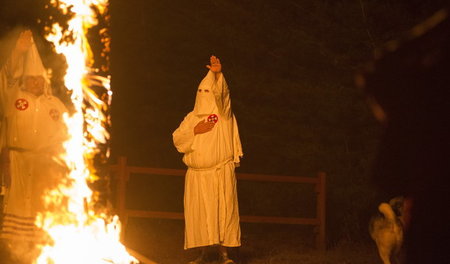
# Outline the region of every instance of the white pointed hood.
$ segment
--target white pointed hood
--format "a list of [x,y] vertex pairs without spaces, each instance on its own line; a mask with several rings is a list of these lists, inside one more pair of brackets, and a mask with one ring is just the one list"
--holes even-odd
[[[195,115],[205,115],[212,114],[216,107],[215,97],[212,90],[215,82],[215,74],[209,70],[207,74],[198,86],[196,99],[194,109],[193,111]],[[206,89],[210,92],[205,92]]]
[[40,76],[44,77],[45,81],[44,93],[48,95],[52,94],[51,93],[50,85],[50,81],[48,77],[46,69],[44,67],[40,56],[33,38],[32,39],[32,44],[28,51],[26,52],[25,56],[23,73],[23,77],[28,76]]

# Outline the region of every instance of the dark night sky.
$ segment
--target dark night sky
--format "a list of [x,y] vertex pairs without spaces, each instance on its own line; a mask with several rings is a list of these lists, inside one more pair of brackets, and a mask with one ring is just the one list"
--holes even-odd
[[[399,1],[364,2],[365,14],[357,1],[219,1],[116,1],[112,0],[112,70],[115,95],[113,110],[113,155],[127,155],[132,163],[162,167],[184,167],[171,141],[171,134],[182,119],[193,107],[196,86],[206,73],[205,65],[212,53],[222,59],[223,69],[231,90],[234,110],[238,119],[245,155],[241,170],[254,172],[286,174],[311,174],[320,169],[336,173],[335,163],[353,163],[342,159],[342,153],[362,153],[365,157],[374,151],[373,145],[377,138],[373,120],[368,112],[360,92],[355,89],[352,82],[354,72],[363,63],[371,59],[373,49],[408,28],[419,20],[415,12],[422,7],[413,0],[407,5]],[[362,165],[355,165],[367,169],[367,157]]]
[[[331,106],[340,111],[353,111],[342,109],[332,97],[336,95],[335,87],[319,87],[324,83],[320,78],[333,78],[341,83],[346,82],[347,88],[341,93],[356,94],[347,87],[351,82],[348,57],[349,49],[356,46],[363,50],[365,43],[353,43],[336,35],[329,22],[310,29],[322,16],[327,16],[330,10],[320,10],[318,6],[307,2],[303,6],[318,14],[306,15],[301,13],[302,6],[289,1],[273,3],[269,1],[244,1],[237,3],[230,1],[177,1],[176,5],[160,1],[112,1],[112,23],[113,45],[112,62],[113,84],[116,89],[116,97],[113,113],[115,155],[124,154],[136,163],[167,167],[178,167],[183,166],[171,142],[171,133],[193,106],[196,86],[206,72],[205,64],[212,53],[222,58],[224,70],[232,92],[233,105],[240,127],[245,155],[242,168],[246,170],[246,159],[252,164],[247,171],[268,171],[274,162],[280,167],[298,167],[298,157],[292,157],[291,152],[303,152],[292,148],[303,148],[301,142],[307,140],[319,142],[323,139],[314,136],[318,129],[323,134],[332,124],[321,127],[315,113]],[[315,146],[309,145],[305,155],[315,155],[317,151]],[[325,39],[327,34],[336,41],[344,42],[334,46]],[[358,27],[359,41],[364,42],[366,37]],[[308,134],[302,135],[301,123],[309,123],[310,127],[302,130]],[[336,77],[342,73],[350,74],[343,78]],[[326,103],[319,102],[324,95]],[[349,30],[344,29],[344,34],[349,34]],[[279,164],[280,160],[286,164]]]
[[[171,141],[171,133],[193,106],[196,86],[205,74],[209,56],[214,54],[222,59],[224,72],[232,92],[233,105],[240,127],[245,155],[242,170],[286,174],[309,174],[321,169],[334,171],[333,164],[341,152],[371,152],[360,145],[362,141],[373,141],[373,121],[365,106],[360,93],[352,85],[353,72],[363,63],[370,59],[373,48],[404,31],[430,12],[417,12],[425,6],[430,10],[434,9],[417,1],[370,1],[258,1],[254,0],[236,1],[229,0],[201,1],[127,1],[111,0],[112,27],[111,73],[114,93],[112,142],[114,158],[125,154],[134,164],[164,167],[183,167]],[[2,34],[16,24],[30,24],[35,31],[42,31],[42,26],[35,26],[35,19],[43,17],[44,0],[37,1],[25,0],[18,1],[2,0],[0,28]]]

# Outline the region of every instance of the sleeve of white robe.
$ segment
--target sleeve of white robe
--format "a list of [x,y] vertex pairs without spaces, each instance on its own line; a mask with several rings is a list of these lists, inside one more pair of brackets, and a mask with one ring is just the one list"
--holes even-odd
[[231,104],[230,93],[226,82],[223,73],[222,73],[216,81],[213,86],[212,90],[214,94],[217,107],[219,112],[222,117],[226,119],[230,119],[232,117]]
[[233,145],[234,151],[233,156],[234,156],[233,160],[237,167],[239,167],[240,162],[240,158],[244,157],[243,156],[243,152],[239,134],[238,127],[236,119],[233,114]]
[[195,149],[194,144],[195,135],[194,134],[195,119],[193,114],[189,113],[184,119],[181,123],[179,127],[174,131],[172,135],[173,137],[173,141],[175,146],[180,153],[187,153],[191,152]]
[[2,114],[4,114],[4,108],[6,104],[7,100],[12,88],[16,86],[16,83],[22,75],[23,69],[23,56],[15,58],[11,55],[5,64],[1,66],[0,73],[0,102],[1,106]]
[[0,138],[0,148],[2,148],[6,142],[5,135],[4,120],[7,109],[6,108],[9,98],[13,92],[14,87],[18,87],[17,83],[22,75],[23,69],[23,62],[24,64],[23,56],[14,58],[11,55],[4,65],[1,65],[0,74],[0,129],[1,133]]
[[234,147],[233,159],[234,163],[238,164],[240,163],[240,159],[243,155],[242,147],[241,143],[236,119],[231,109],[231,105],[230,92],[228,86],[224,77],[223,72],[216,81],[213,86],[212,90],[214,94],[217,107],[221,116],[227,119],[232,118],[233,132],[233,149]]

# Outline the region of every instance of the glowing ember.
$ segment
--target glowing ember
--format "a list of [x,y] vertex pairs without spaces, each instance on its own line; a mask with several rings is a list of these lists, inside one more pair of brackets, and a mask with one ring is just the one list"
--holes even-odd
[[[97,24],[97,16],[105,13],[109,3],[105,0],[52,0],[51,4],[63,13],[72,15],[68,25],[68,31],[63,31],[59,24],[54,24],[46,38],[54,44],[57,52],[65,56],[68,66],[65,78],[65,86],[70,90],[74,111],[71,116],[65,115],[64,119],[67,125],[69,137],[64,144],[65,153],[61,154],[61,158],[69,170],[66,177],[57,188],[49,192],[45,198],[48,210],[38,216],[37,225],[47,232],[51,242],[43,246],[41,255],[37,260],[38,264],[107,263],[137,263],[138,261],[129,255],[124,247],[120,242],[120,223],[117,216],[111,216],[104,213],[96,213],[94,206],[93,191],[88,187],[87,182],[93,182],[98,177],[93,166],[93,157],[100,152],[98,145],[107,143],[109,135],[105,127],[108,121],[105,111],[111,101],[112,94],[109,83],[109,78],[91,75],[96,70],[92,68],[93,57],[86,36],[87,30]],[[99,99],[89,87],[94,85],[102,87],[107,90],[106,94],[107,98]],[[69,35],[72,41],[65,41]]]

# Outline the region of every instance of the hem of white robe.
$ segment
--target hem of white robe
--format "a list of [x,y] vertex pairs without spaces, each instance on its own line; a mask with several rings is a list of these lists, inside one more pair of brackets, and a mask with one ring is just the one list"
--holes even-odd
[[240,247],[241,245],[240,241],[239,243],[230,243],[232,244],[224,243],[207,243],[191,246],[186,246],[185,244],[184,248],[185,250],[190,249],[202,247],[213,246],[217,246],[232,247]]

